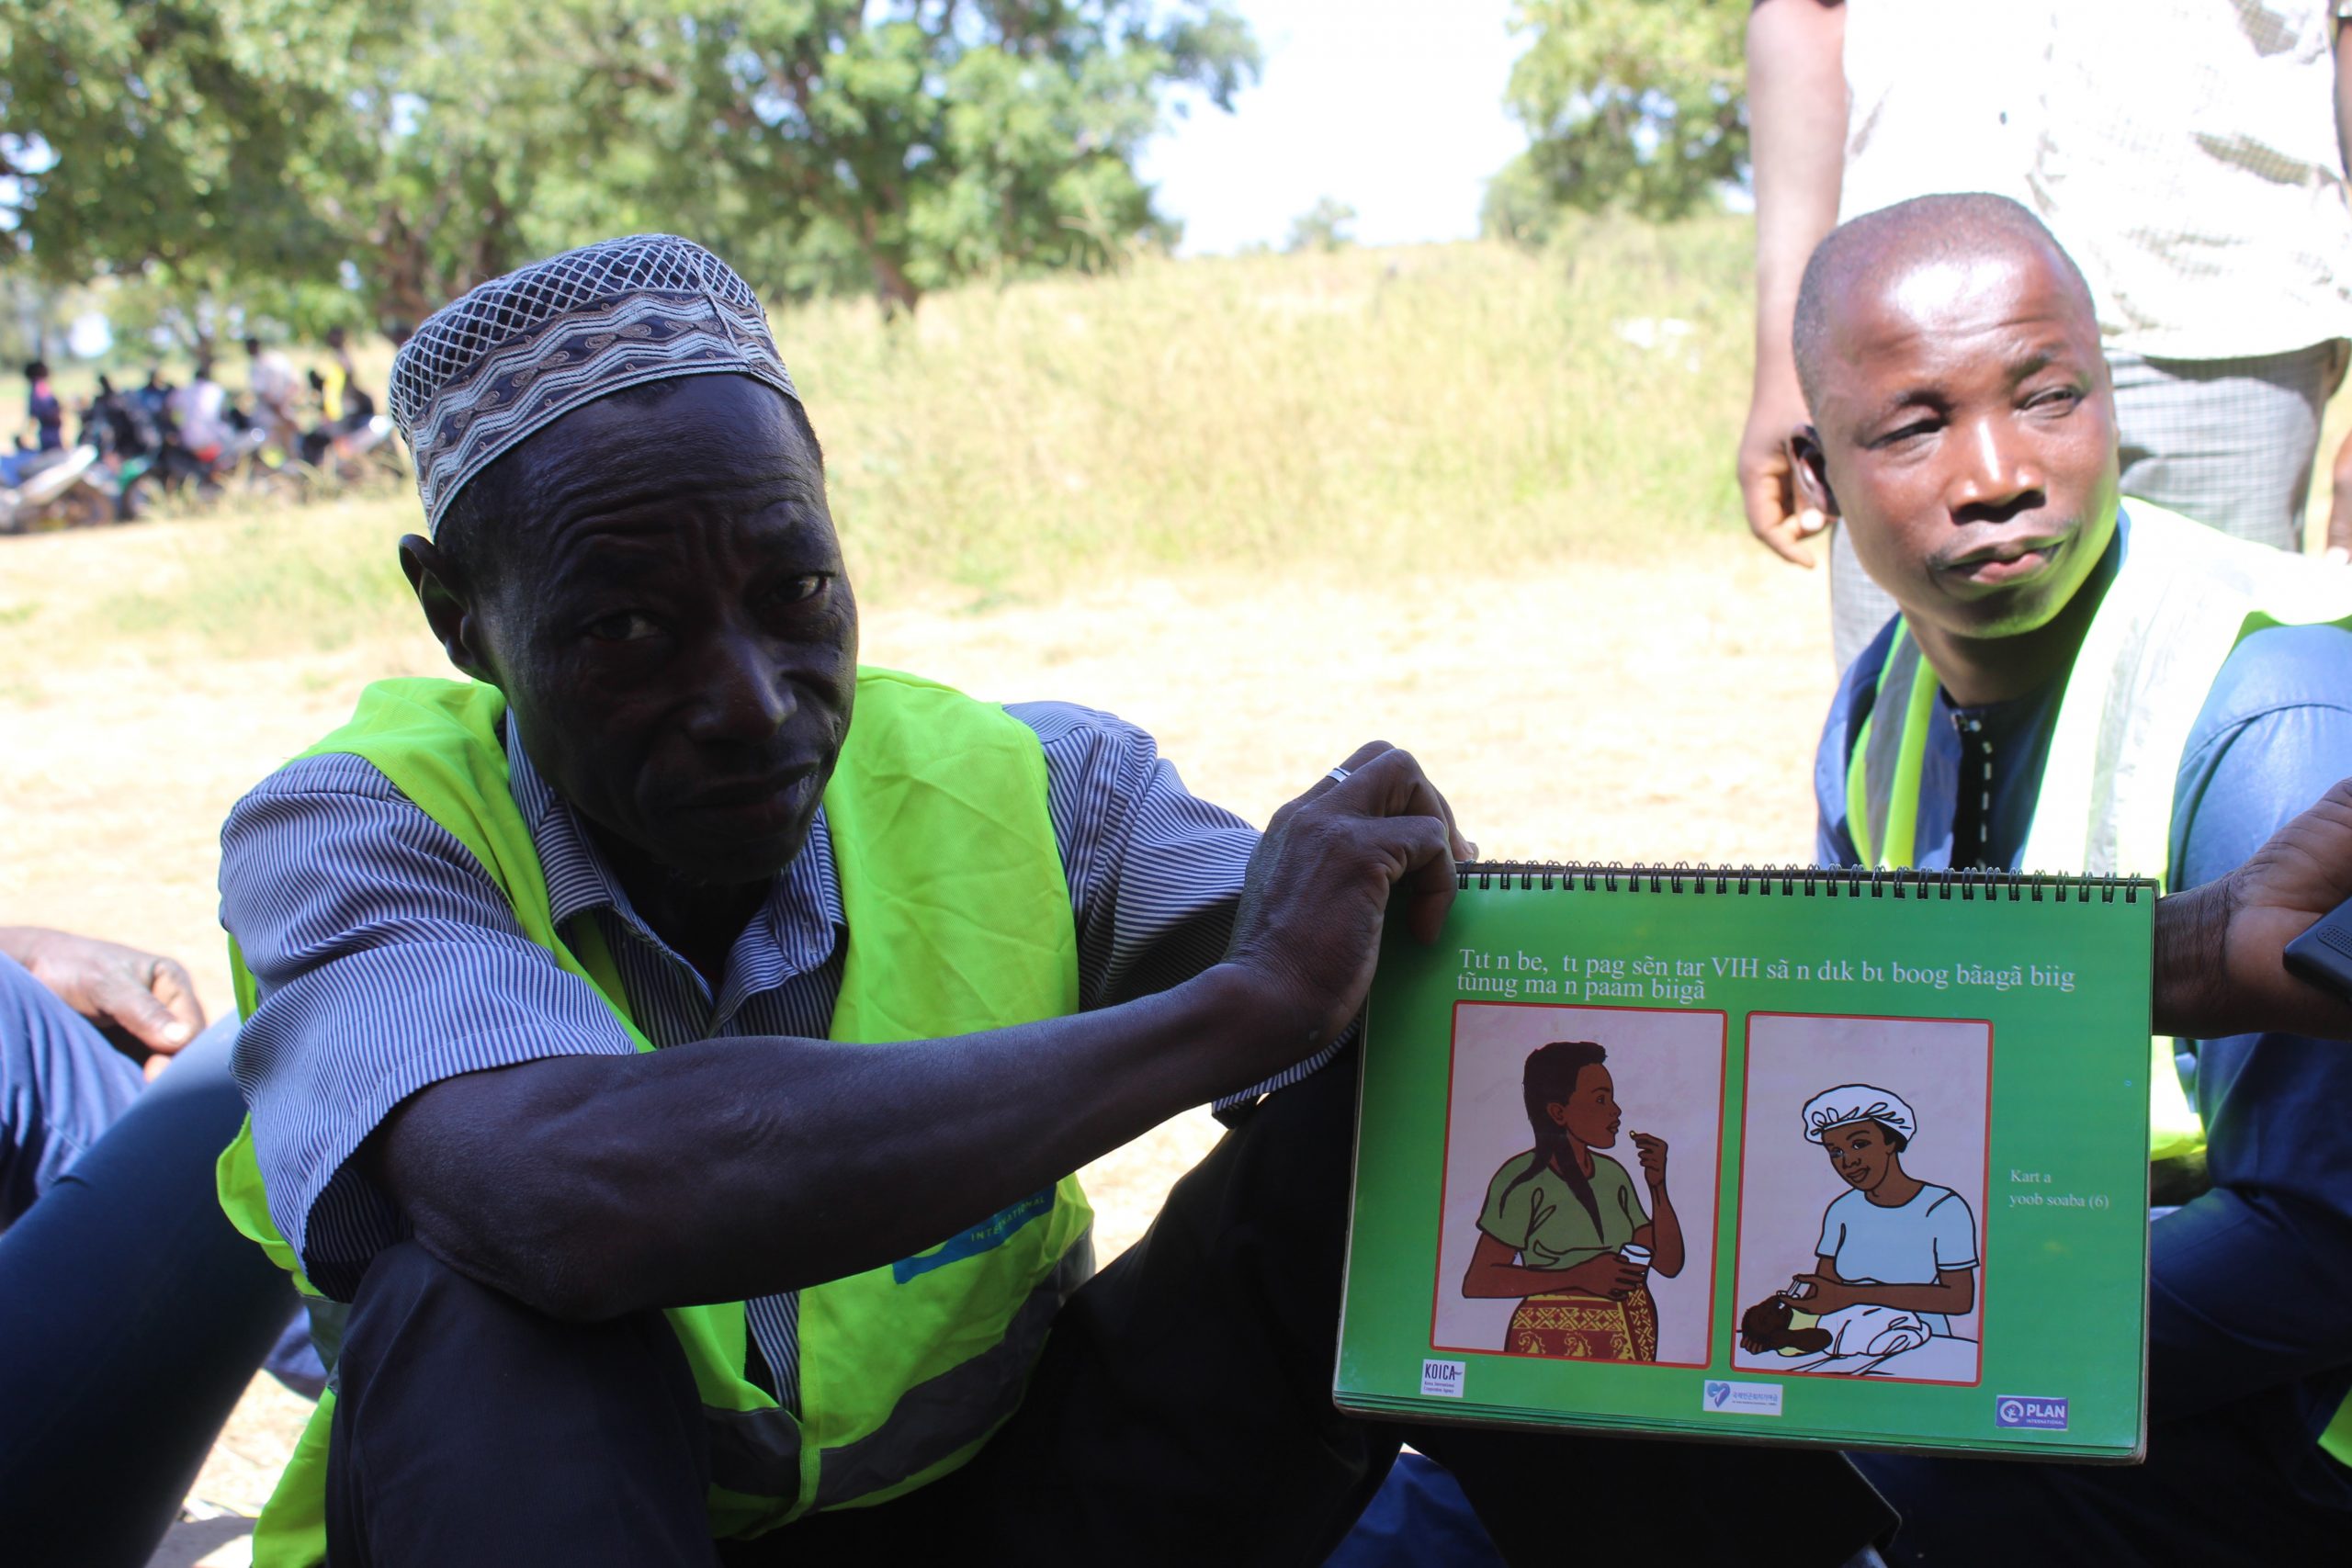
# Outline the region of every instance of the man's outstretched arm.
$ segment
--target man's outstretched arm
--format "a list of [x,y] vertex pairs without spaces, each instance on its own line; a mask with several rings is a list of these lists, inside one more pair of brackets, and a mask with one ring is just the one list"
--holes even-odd
[[1754,380],[1748,418],[1737,450],[1737,476],[1748,525],[1758,540],[1790,561],[1810,568],[1814,558],[1800,541],[1825,525],[1818,513],[1801,511],[1786,441],[1808,418],[1795,370],[1792,330],[1799,285],[1811,253],[1837,224],[1848,116],[1848,96],[1843,67],[1845,13],[1840,0],[1756,0],[1747,27],[1746,54],[1757,234],[1757,302]]
[[714,1041],[638,1055],[565,1055],[446,1078],[410,1096],[361,1150],[426,1247],[459,1269],[552,1314],[596,1319],[648,1307],[760,1296],[865,1270],[937,1244],[1184,1109],[1270,1077],[1338,1035],[1361,1007],[1390,908],[1422,940],[1434,939],[1452,901],[1457,839],[1442,800],[1408,755],[1384,747],[1360,751],[1345,782],[1323,782],[1277,816],[1253,858],[1225,960],[1184,985],[1111,1009],[957,1038],[878,1046],[785,1039]]

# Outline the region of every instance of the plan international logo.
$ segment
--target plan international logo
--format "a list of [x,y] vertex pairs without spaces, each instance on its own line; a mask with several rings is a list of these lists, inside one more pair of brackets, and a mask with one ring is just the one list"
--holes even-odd
[[1996,1401],[1996,1424],[1999,1427],[2062,1431],[2068,1427],[2068,1399],[2019,1396],[1999,1396]]

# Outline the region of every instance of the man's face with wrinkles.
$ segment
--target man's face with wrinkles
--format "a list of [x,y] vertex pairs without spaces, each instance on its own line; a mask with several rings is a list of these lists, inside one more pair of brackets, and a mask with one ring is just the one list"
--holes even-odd
[[848,730],[854,689],[857,616],[824,496],[819,457],[799,435],[778,392],[745,377],[707,374],[666,384],[656,400],[606,399],[571,412],[520,446],[507,493],[519,515],[501,519],[494,584],[477,585],[472,607],[486,677],[503,690],[535,766],[620,855],[715,887],[771,879],[799,852]]
[[1895,258],[1872,267],[1840,294],[1826,329],[1811,464],[1870,575],[1891,592],[1915,625],[1928,623],[1957,637],[2011,637],[2047,626],[2091,576],[2115,529],[2119,467],[2111,390],[2092,306],[2046,243],[2018,240],[1967,257]]

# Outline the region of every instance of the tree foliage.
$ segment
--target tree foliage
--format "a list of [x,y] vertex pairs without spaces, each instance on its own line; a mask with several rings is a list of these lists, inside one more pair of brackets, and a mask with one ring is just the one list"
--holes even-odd
[[298,0],[218,0],[217,4],[173,5],[143,0],[0,0],[0,218],[18,255],[52,281],[76,281],[118,258],[173,268],[266,271],[284,256],[311,254],[333,237],[301,200],[301,185],[339,117],[348,62],[375,54],[400,20],[399,5],[310,6]]
[[629,42],[639,80],[615,105],[643,147],[659,151],[646,178],[670,182],[702,160],[701,219],[747,248],[783,240],[810,283],[854,266],[887,301],[911,306],[923,290],[980,273],[1108,265],[1135,244],[1170,239],[1133,168],[1137,151],[1158,124],[1161,91],[1180,82],[1198,88],[1221,107],[1257,68],[1255,47],[1236,16],[1219,4],[1158,5],[1147,0],[921,0],[883,7],[844,0],[729,0],[692,6],[693,17],[639,29]]
[[1171,237],[1133,166],[1170,86],[1191,85],[1221,107],[1257,71],[1256,45],[1225,0],[0,0],[0,220],[21,265],[58,281],[111,276],[165,299],[243,297],[312,326],[337,315],[372,319],[396,333],[460,290],[537,254],[628,229],[671,228],[712,243],[770,293],[869,286],[895,309],[957,278],[1106,264]]
[[1720,186],[1745,178],[1748,144],[1745,113],[1744,39],[1749,0],[1517,0],[1513,26],[1530,36],[1530,46],[1514,65],[1507,93],[1507,104],[1531,134],[1530,150],[1498,176],[1487,208],[1489,231],[1524,234],[1543,228],[1544,203],[1588,210],[1619,207],[1652,218],[1678,218],[1707,205]]
[[1326,195],[1293,220],[1283,249],[1292,254],[1309,251],[1328,253],[1344,248],[1353,243],[1353,226],[1359,215],[1353,206]]

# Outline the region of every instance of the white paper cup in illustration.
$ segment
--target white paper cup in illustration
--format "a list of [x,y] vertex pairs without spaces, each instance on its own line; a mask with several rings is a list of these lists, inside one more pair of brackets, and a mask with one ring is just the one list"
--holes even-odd
[[1638,1244],[1628,1243],[1620,1248],[1620,1255],[1626,1262],[1645,1270],[1650,1268],[1652,1256],[1651,1249]]

